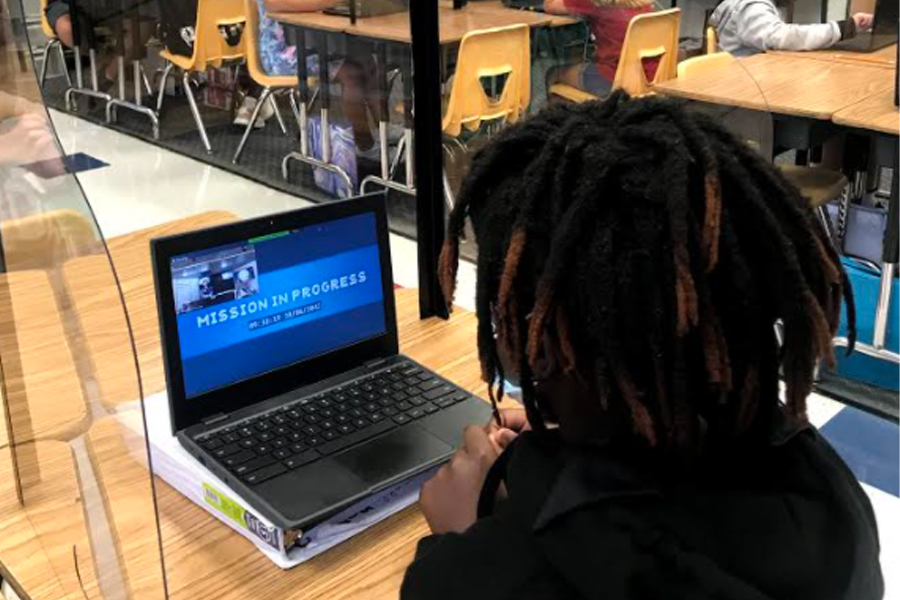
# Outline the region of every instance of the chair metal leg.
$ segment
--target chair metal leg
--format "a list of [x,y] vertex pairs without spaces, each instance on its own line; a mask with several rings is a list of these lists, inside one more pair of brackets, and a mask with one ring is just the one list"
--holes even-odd
[[153,90],[146,72],[142,63],[139,68],[141,77],[146,95],[152,98]]
[[268,101],[271,96],[271,88],[265,88],[255,106],[252,114],[246,127],[238,147],[233,157],[232,162],[233,164],[237,164],[249,136],[254,127],[259,114],[266,101]]
[[274,114],[281,130],[284,136],[289,134],[288,133],[277,102],[274,94],[270,94],[269,99],[271,103],[274,110]]
[[40,73],[39,84],[40,87],[43,88],[45,82],[47,70],[47,66],[50,50],[56,40],[52,40],[44,46],[42,57],[42,64]]
[[448,208],[448,209],[452,211],[455,205],[455,198],[454,196],[448,180],[446,170],[442,169],[443,190],[445,202]]
[[157,113],[161,112],[164,99],[167,80],[174,67],[173,63],[167,62],[160,78],[157,101]]
[[194,96],[193,92],[190,88],[191,81],[190,72],[185,72],[183,76],[183,84],[188,100],[190,108],[205,148],[208,154],[212,154],[212,149],[200,114]]
[[289,99],[290,106],[299,130],[303,125],[297,97],[297,93],[295,89],[291,89],[288,95]]
[[56,48],[58,55],[59,62],[67,82],[67,86],[70,87],[72,86],[72,80],[68,69],[66,63],[65,53],[63,45],[59,40],[56,40],[55,48]]

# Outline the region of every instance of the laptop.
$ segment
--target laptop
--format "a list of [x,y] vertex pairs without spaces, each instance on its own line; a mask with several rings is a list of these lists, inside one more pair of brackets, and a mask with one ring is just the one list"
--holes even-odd
[[[859,52],[872,52],[898,42],[898,19],[900,19],[900,3],[896,0],[876,0],[874,12],[874,23],[871,31],[861,32],[852,38],[838,42],[831,47],[834,49]],[[852,10],[850,3],[848,3],[848,10]]]
[[388,15],[396,13],[405,12],[409,11],[409,0],[344,0],[333,7],[326,8],[323,13],[344,16],[351,16],[355,8],[355,18],[365,18]]
[[154,240],[151,245],[173,433],[188,452],[276,526],[301,533],[357,501],[448,460],[461,441],[466,425],[488,423],[490,406],[399,352],[384,194],[377,194]]

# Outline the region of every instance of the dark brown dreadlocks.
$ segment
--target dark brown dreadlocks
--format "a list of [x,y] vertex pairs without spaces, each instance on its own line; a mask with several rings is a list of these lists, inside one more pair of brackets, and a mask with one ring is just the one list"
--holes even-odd
[[[483,374],[495,403],[502,398],[502,371],[497,344],[517,361],[526,409],[534,428],[542,430],[545,411],[535,390],[533,371],[549,339],[563,358],[562,368],[595,388],[606,412],[655,448],[697,449],[701,437],[726,440],[764,431],[779,404],[778,375],[781,367],[787,388],[784,413],[798,423],[806,419],[806,400],[818,359],[833,362],[832,338],[839,324],[842,296],[846,302],[851,344],[854,336],[854,308],[848,280],[823,228],[806,201],[770,164],[708,117],[661,98],[633,100],[617,92],[608,101],[555,107],[507,129],[476,156],[451,217],[439,269],[445,296],[452,301],[465,219],[470,217],[478,244],[477,282],[478,342]],[[783,346],[776,339],[775,323],[783,322]]]

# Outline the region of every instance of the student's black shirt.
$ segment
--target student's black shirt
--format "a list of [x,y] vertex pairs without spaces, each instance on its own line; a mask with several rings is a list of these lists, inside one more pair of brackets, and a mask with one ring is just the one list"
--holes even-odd
[[714,458],[687,476],[655,471],[626,451],[617,451],[612,445],[576,448],[566,446],[553,434],[521,434],[510,448],[503,475],[509,497],[464,533],[433,536],[422,539],[403,583],[400,600],[488,599],[493,600],[626,600],[873,600],[883,597],[877,528],[870,502],[851,472],[827,442],[811,427],[778,444]]

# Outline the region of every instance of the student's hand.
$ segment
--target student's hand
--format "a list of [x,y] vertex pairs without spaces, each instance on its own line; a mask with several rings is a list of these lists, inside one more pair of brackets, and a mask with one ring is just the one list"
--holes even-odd
[[5,133],[0,136],[0,164],[23,165],[60,156],[56,147],[54,138],[46,118],[38,114],[27,113],[14,118],[13,126]]
[[855,24],[857,31],[861,32],[870,30],[873,26],[874,22],[874,18],[873,14],[865,13],[857,13],[852,15],[852,18]]
[[485,428],[478,426],[470,426],[465,430],[463,445],[456,451],[451,460],[440,469],[435,476],[424,484],[420,496],[420,507],[434,535],[452,532],[462,533],[475,522],[477,517],[477,504],[487,473],[499,455],[491,441]]
[[494,418],[491,419],[486,428],[490,440],[498,454],[505,450],[508,445],[516,438],[518,434],[531,428],[524,408],[519,407],[499,409],[500,418],[502,425],[498,425]]

